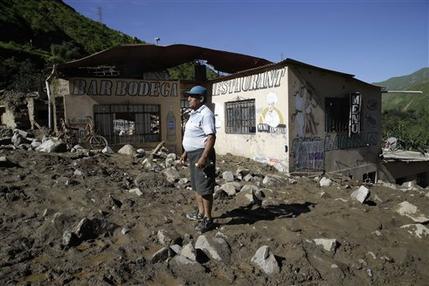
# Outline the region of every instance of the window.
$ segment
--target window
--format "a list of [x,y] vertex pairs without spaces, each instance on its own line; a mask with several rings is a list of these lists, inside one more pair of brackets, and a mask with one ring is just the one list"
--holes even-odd
[[348,132],[349,128],[349,118],[350,106],[348,96],[343,98],[326,98],[325,101],[326,125],[325,123],[326,132]]
[[255,99],[247,100],[229,102],[225,102],[226,118],[226,133],[235,134],[247,134],[256,133],[255,105]]

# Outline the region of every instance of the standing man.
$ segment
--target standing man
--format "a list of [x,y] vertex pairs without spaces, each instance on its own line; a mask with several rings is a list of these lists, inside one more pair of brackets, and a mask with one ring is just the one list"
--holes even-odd
[[215,183],[215,153],[214,146],[216,138],[215,121],[213,112],[204,104],[207,94],[206,88],[199,86],[194,86],[186,93],[189,106],[192,110],[189,118],[185,126],[185,130],[183,140],[184,153],[181,157],[181,162],[189,161],[189,165],[191,176],[191,181],[192,189],[195,194],[195,198],[198,209],[192,213],[186,214],[186,218],[199,222],[195,229],[202,233],[206,232],[214,227],[212,216],[213,195]]

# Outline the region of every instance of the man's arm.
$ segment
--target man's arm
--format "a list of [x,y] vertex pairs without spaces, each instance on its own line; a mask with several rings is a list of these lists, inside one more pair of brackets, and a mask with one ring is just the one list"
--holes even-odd
[[209,134],[205,143],[205,147],[203,152],[201,156],[196,164],[197,167],[201,169],[205,167],[209,153],[212,151],[215,144],[216,138],[214,134]]

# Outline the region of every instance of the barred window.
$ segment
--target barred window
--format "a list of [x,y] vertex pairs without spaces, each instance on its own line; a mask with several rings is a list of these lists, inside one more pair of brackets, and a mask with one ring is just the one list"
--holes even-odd
[[229,102],[225,102],[226,118],[226,133],[235,134],[247,134],[256,133],[255,105],[255,99],[247,100]]
[[326,132],[348,132],[349,118],[350,104],[348,96],[343,98],[326,98],[325,100],[326,128]]

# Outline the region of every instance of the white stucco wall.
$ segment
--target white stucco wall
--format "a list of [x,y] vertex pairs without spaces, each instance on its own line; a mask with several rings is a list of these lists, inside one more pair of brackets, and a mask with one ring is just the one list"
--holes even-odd
[[[288,172],[289,161],[288,130],[288,125],[287,118],[289,117],[288,110],[288,71],[286,67],[278,67],[267,71],[259,71],[250,75],[230,77],[222,81],[215,82],[212,87],[212,101],[214,105],[217,133],[217,138],[215,148],[217,153],[222,154],[229,153],[249,158],[272,165],[282,171]],[[256,125],[256,133],[248,134],[234,134],[226,133],[225,128],[226,124],[225,109],[225,103],[235,101],[247,100],[255,98]]]

